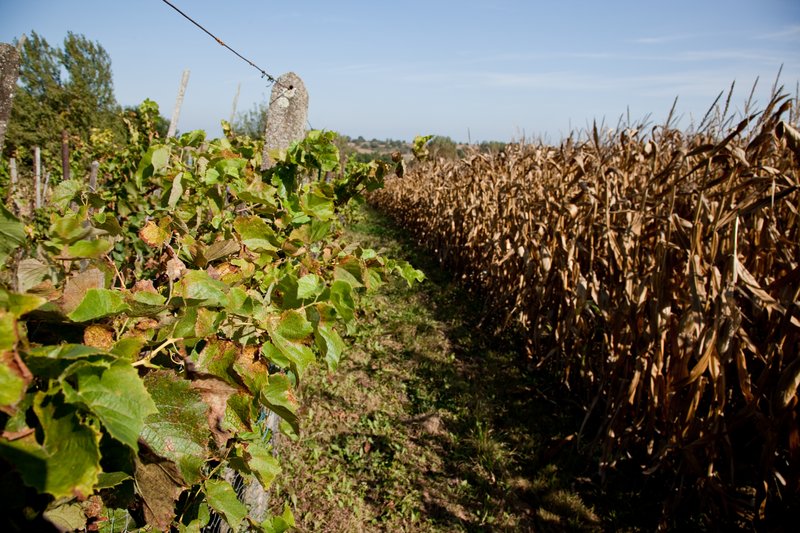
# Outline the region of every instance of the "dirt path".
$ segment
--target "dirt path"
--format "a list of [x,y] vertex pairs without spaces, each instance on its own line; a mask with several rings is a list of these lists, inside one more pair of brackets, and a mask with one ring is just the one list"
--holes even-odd
[[300,530],[318,532],[405,531],[594,531],[620,528],[627,513],[623,506],[599,514],[588,501],[598,501],[598,492],[587,474],[586,460],[580,461],[573,446],[578,413],[567,404],[550,399],[556,392],[522,370],[512,345],[484,336],[477,325],[480,302],[459,291],[447,275],[403,245],[379,217],[372,213],[352,227],[352,237],[369,247],[388,250],[390,255],[404,257],[426,272],[427,282],[410,290],[403,281],[388,284],[370,299],[363,326],[351,341],[353,346],[337,372],[329,376],[321,367],[311,372],[303,385],[302,434],[295,443],[286,443],[281,453],[288,464],[272,498],[277,513],[287,504],[293,509]]

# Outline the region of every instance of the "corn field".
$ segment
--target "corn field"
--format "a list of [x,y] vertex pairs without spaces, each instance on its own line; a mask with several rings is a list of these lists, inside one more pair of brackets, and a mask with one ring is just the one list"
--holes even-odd
[[512,144],[497,155],[473,154],[459,161],[438,160],[421,163],[370,196],[370,201],[410,230],[417,240],[482,296],[485,317],[500,329],[518,329],[525,339],[530,363],[554,370],[587,412],[578,438],[599,450],[601,475],[631,463],[646,476],[662,475],[673,483],[673,499],[665,504],[665,515],[689,501],[707,508],[712,517],[759,523],[797,504],[800,487],[800,431],[798,427],[798,386],[800,378],[800,138],[797,128],[796,100],[776,92],[763,111],[728,117],[730,94],[722,112],[716,103],[698,126],[685,133],[667,125],[622,127],[614,133],[593,131],[571,136],[559,146]]

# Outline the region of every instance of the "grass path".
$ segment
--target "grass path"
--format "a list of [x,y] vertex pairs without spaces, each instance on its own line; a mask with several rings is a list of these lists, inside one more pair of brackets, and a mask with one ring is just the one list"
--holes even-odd
[[277,513],[288,503],[293,508],[299,530],[319,532],[404,531],[596,531],[621,528],[626,514],[616,507],[600,513],[590,501],[606,507],[572,445],[578,413],[563,403],[551,399],[557,392],[522,370],[512,344],[486,337],[477,326],[479,302],[458,290],[454,282],[428,259],[415,254],[378,214],[367,210],[363,219],[352,225],[350,238],[399,258],[404,257],[426,273],[427,282],[410,289],[401,280],[389,283],[368,299],[364,320],[339,370],[330,376],[321,366],[310,372],[302,387],[301,435],[296,442],[285,442],[281,451],[286,467],[271,499]]

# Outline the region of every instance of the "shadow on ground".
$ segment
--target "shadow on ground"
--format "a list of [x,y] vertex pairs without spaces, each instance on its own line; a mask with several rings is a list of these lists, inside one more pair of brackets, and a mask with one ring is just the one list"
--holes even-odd
[[336,374],[313,373],[304,385],[303,433],[299,440],[285,448],[286,471],[276,491],[275,510],[290,503],[302,529],[310,531],[589,531],[640,529],[643,517],[657,517],[637,501],[632,491],[618,490],[611,495],[600,490],[592,473],[596,468],[589,449],[578,453],[575,436],[583,413],[560,389],[558,383],[531,370],[512,339],[486,335],[492,318],[482,315],[481,300],[464,291],[426,255],[417,251],[378,214],[368,211],[352,228],[350,238],[408,260],[426,273],[427,281],[411,289],[402,282],[391,282],[368,300],[364,324],[355,337],[353,350]]

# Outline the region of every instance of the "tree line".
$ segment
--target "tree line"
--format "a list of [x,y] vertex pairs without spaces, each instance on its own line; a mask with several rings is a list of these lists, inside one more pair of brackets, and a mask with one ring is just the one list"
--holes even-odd
[[79,34],[68,32],[60,47],[52,45],[42,36],[32,30],[24,39],[14,41],[20,52],[20,70],[3,151],[3,159],[14,157],[22,166],[31,164],[33,146],[40,147],[44,165],[57,175],[61,174],[61,156],[64,143],[69,145],[69,164],[76,167],[85,166],[92,160],[111,156],[117,150],[131,141],[132,132],[139,130],[135,126],[144,121],[152,120],[156,135],[164,138],[169,122],[158,113],[143,115],[139,107],[123,107],[117,102],[114,92],[110,55],[100,44]]

